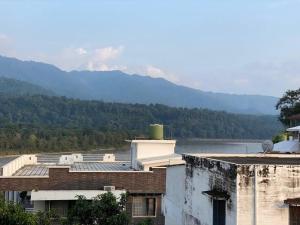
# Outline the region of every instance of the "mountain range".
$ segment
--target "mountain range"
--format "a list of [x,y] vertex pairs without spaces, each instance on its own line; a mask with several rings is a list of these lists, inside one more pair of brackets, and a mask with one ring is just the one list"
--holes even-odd
[[108,102],[133,103],[150,104],[162,104],[175,107],[198,108],[205,108],[215,110],[219,110],[236,113],[251,114],[276,114],[275,105],[278,99],[276,97],[256,95],[243,95],[220,93],[207,92],[175,84],[162,78],[155,78],[135,74],[131,75],[120,71],[64,71],[52,65],[44,63],[31,61],[22,61],[18,59],[0,56],[0,76],[25,82],[23,85],[27,84],[35,86],[39,86],[37,90],[47,95],[56,95],[63,96],[85,100],[100,100]]

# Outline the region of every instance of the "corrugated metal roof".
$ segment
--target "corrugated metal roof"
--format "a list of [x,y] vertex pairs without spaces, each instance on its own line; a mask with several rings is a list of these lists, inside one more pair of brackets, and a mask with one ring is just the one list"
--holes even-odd
[[132,170],[130,167],[130,162],[77,162],[73,164],[72,163],[70,171],[78,171],[76,172],[83,171],[128,171]]
[[[71,165],[70,166],[70,171],[73,172],[87,172],[92,171],[99,172],[104,171],[102,172],[113,171],[129,171],[133,170],[130,167],[130,162],[77,162]],[[28,165],[24,166],[18,170],[12,175],[14,176],[47,176],[49,173],[49,167],[51,167],[51,165],[42,164],[39,164],[35,165]],[[64,166],[66,165],[55,165],[57,167]]]
[[49,170],[47,166],[43,165],[26,165],[21,168],[14,173],[13,176],[47,176],[49,172]]
[[7,157],[1,157],[0,160],[0,167],[4,166],[4,165],[17,158],[19,156],[11,156]]

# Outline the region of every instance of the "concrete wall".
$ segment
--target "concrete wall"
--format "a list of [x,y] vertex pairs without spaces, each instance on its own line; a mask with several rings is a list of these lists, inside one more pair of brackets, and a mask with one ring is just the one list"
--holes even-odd
[[300,166],[296,166],[290,165],[291,166],[261,165],[254,166],[240,166],[238,169],[238,174],[237,178],[238,184],[238,224],[249,225],[261,224],[268,225],[278,224],[283,225],[289,225],[289,209],[288,205],[284,204],[284,200],[291,198],[300,198]]
[[185,181],[185,165],[182,165],[178,166],[172,166],[167,168],[166,183],[166,193],[163,200],[164,210],[163,212],[165,216],[165,224],[168,225],[182,225],[184,221],[183,219],[184,211],[183,213],[184,206],[184,202],[185,184],[184,179]]
[[33,202],[34,208],[34,212],[40,212],[38,211],[44,212],[45,210],[45,201],[35,201]]
[[131,143],[131,153],[132,167],[136,169],[139,169],[136,160],[154,157],[169,155],[174,154],[175,150],[176,141],[174,140],[133,140]]
[[226,202],[226,224],[231,225],[237,225],[237,192],[236,173],[237,167],[229,164],[191,156],[184,156],[184,160],[188,163],[184,166],[176,166],[167,168],[166,183],[166,194],[164,200],[164,209],[166,225],[213,225],[213,199],[216,197],[203,193],[207,191],[217,191],[228,194],[229,198]]
[[4,165],[2,168],[2,176],[9,176],[13,175],[16,171],[25,165],[36,164],[37,162],[37,157],[34,155],[22,155],[17,158]]
[[220,191],[228,194],[229,198],[226,202],[226,224],[234,225],[237,224],[237,220],[236,216],[237,212],[236,175],[236,167],[229,164],[191,156],[184,156],[187,163],[186,168],[185,191],[185,201],[184,212],[185,210],[184,221],[184,225],[213,225],[213,197],[210,195],[204,194],[205,191]]
[[83,157],[82,154],[73,154],[69,155],[61,155],[59,159],[59,164],[66,164],[64,165],[73,164],[75,162],[79,162],[83,161]]

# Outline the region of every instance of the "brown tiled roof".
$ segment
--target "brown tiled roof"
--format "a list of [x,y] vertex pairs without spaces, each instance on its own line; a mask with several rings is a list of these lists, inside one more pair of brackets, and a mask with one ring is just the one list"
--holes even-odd
[[290,120],[300,120],[300,114],[296,114],[294,115],[293,115],[287,118]]

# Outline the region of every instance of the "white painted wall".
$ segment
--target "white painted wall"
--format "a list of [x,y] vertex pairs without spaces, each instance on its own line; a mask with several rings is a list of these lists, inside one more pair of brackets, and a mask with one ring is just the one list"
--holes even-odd
[[185,165],[181,165],[179,166],[172,166],[167,168],[166,183],[166,193],[163,199],[164,210],[163,212],[165,216],[165,224],[168,225],[182,225],[183,223],[183,212],[184,202],[185,182],[184,184],[185,176]]
[[104,154],[103,161],[108,162],[114,162],[115,160],[115,155],[113,154]]
[[34,212],[40,212],[38,211],[44,212],[45,210],[45,201],[34,201],[33,206],[34,204],[34,210],[33,208]]
[[70,165],[68,164],[73,164],[75,162],[81,162],[83,161],[83,157],[82,154],[72,154],[68,155],[61,155],[59,159],[59,164]]
[[189,166],[178,166],[167,168],[167,185],[165,201],[165,217],[166,225],[213,225],[213,199],[209,196],[202,192],[213,190],[212,189],[217,186],[230,193],[230,198],[226,203],[226,224],[231,225],[237,225],[237,205],[236,182],[228,178],[227,173],[231,169],[229,165],[225,163],[220,163],[218,166],[210,163],[210,168],[203,165],[201,166],[197,165]]
[[176,141],[174,140],[133,140],[131,143],[131,151],[132,167],[136,169],[139,169],[136,161],[139,159],[151,158],[152,157],[164,156],[174,154],[175,150]]
[[17,158],[4,165],[2,168],[3,168],[3,176],[12,176],[17,170],[26,165],[30,165],[38,163],[37,162],[37,157],[34,155],[22,155]]

